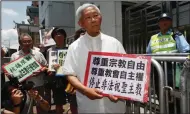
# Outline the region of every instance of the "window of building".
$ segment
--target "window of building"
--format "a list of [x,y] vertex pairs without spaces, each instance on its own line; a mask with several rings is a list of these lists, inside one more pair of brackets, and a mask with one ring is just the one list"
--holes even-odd
[[97,4],[92,2],[80,2],[80,5],[82,5],[86,3],[94,4],[95,5],[100,9],[100,5]]
[[41,1],[41,7],[43,5],[44,1]]

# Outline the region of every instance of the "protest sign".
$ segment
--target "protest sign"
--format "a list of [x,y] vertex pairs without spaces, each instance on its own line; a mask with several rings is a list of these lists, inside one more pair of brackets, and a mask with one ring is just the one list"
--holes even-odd
[[31,76],[32,76],[33,72],[39,71],[42,67],[35,59],[31,54],[28,54],[24,56],[9,63],[3,66],[3,69],[6,73],[13,74],[13,76],[18,78],[19,82],[21,82],[25,80]]
[[95,88],[99,89],[104,92],[103,93],[104,96],[108,96],[110,94],[119,97],[119,98],[143,102],[147,102],[148,100],[148,91],[149,81],[150,71],[151,61],[150,57],[140,56],[135,55],[131,54],[106,53],[104,52],[89,52],[86,69],[85,77],[84,81],[84,85],[91,88]]
[[50,71],[55,71],[54,67],[52,66],[55,64],[57,64],[57,51],[49,51],[49,56],[48,60],[49,58],[48,63],[49,61],[48,67]]
[[52,37],[51,39],[51,34],[49,32],[53,29],[55,28],[53,27],[54,28],[44,29],[39,30],[40,38],[40,43],[45,47],[55,45],[55,41],[54,41]]
[[57,51],[58,63],[60,66],[56,72],[56,76],[63,76],[63,67],[65,59],[67,52],[67,50],[59,50]]

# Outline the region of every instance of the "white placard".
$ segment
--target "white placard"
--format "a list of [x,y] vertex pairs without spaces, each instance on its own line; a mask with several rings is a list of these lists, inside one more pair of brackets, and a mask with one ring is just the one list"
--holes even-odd
[[67,50],[58,50],[57,54],[58,58],[58,63],[60,66],[58,70],[56,72],[56,76],[64,76],[63,73],[63,67],[65,60],[65,58],[67,54]]
[[129,99],[142,102],[147,102],[148,98],[148,87],[149,83],[150,67],[151,64],[150,57],[132,55],[128,54],[109,53],[97,52],[90,52],[88,58],[84,83],[85,86],[92,88],[96,88],[101,90],[105,96],[109,95],[110,94],[125,99]]
[[54,67],[52,66],[55,64],[57,64],[57,51],[49,51],[49,66],[48,67],[50,71],[55,71]]

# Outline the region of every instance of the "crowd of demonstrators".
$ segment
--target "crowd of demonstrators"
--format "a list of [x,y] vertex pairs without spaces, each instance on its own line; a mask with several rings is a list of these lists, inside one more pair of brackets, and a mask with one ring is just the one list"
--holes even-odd
[[[67,49],[65,46],[66,34],[65,30],[61,28],[56,28],[52,31],[50,31],[52,37],[56,43],[56,45],[51,47],[41,48],[36,50],[33,46],[33,42],[31,36],[25,33],[20,36],[19,40],[20,48],[18,52],[12,54],[11,57],[11,61],[15,60],[27,54],[31,54],[43,67],[40,71],[36,72],[33,72],[33,76],[29,78],[25,81],[21,83],[22,85],[27,84],[31,82],[34,83],[35,86],[29,90],[24,91],[14,86],[11,86],[10,81],[7,82],[3,81],[2,86],[3,87],[2,92],[9,93],[10,93],[9,99],[13,106],[11,106],[5,105],[3,109],[1,111],[5,113],[8,112],[8,113],[12,111],[12,113],[20,114],[32,114],[33,112],[33,105],[34,107],[33,100],[36,105],[37,109],[37,113],[44,114],[48,113],[49,111],[51,114],[50,108],[51,110],[51,91],[52,89],[54,103],[56,106],[56,114],[60,114],[64,112],[63,107],[67,102],[66,98],[67,99],[69,98],[69,94],[66,93],[65,90],[68,83],[66,77],[57,77],[55,76],[55,72],[51,72],[47,70],[47,66],[48,62],[45,60],[48,60],[48,56],[49,51],[51,51],[59,49]],[[7,53],[3,46],[1,52],[2,57]],[[2,73],[2,78],[6,76],[11,78],[11,74],[6,73],[5,75]],[[55,64],[54,67],[56,70],[59,66],[59,64]],[[6,98],[2,97],[2,99],[8,99]],[[10,88],[15,88],[13,89],[8,89]],[[24,107],[23,105],[22,103],[24,103]],[[45,55],[46,57],[43,56]],[[8,86],[5,85],[10,85]],[[25,99],[24,101],[22,100]]]
[[[47,70],[47,66],[49,62],[45,61],[48,60],[48,55],[49,51],[53,51],[60,49],[68,49],[64,46],[66,46],[66,41],[65,41],[67,36],[65,30],[62,28],[56,28],[54,29],[49,31],[49,33],[56,43],[56,45],[55,46],[47,47],[40,47],[40,50],[36,48],[34,48],[33,43],[31,36],[25,33],[20,35],[19,42],[20,46],[18,47],[20,48],[18,52],[12,54],[11,57],[11,61],[15,60],[27,54],[32,54],[33,57],[44,67],[40,70],[42,71],[34,72],[33,71],[33,76],[27,79],[21,84],[26,84],[30,82],[34,83],[35,87],[30,90],[26,91],[21,90],[18,88],[14,87],[14,89],[13,90],[5,89],[2,91],[6,90],[10,92],[11,94],[10,99],[13,103],[13,108],[8,107],[8,109],[9,109],[17,114],[20,113],[25,114],[23,113],[31,114],[33,110],[33,107],[34,105],[30,103],[34,100],[36,102],[37,112],[43,114],[43,113],[47,113],[47,111],[51,113],[53,111],[50,111],[51,107],[51,98],[53,97],[54,103],[56,106],[56,114],[60,114],[63,113],[63,105],[64,105],[68,102],[67,99],[69,99],[70,104],[71,102],[70,108],[73,114],[77,114],[77,109],[76,96],[72,94],[64,92],[68,83],[68,82],[65,75],[65,77],[59,77],[55,76],[55,72],[51,72]],[[75,35],[76,36],[78,36],[74,38],[78,38],[86,32],[82,29],[78,29],[81,31],[77,31]],[[21,103],[16,103],[16,106],[13,102],[21,102],[23,98],[28,98],[26,99],[24,105],[25,103],[24,109],[21,105]],[[58,69],[59,65],[60,64],[56,64],[52,66],[54,66],[55,70]],[[2,48],[2,56],[3,56],[5,52]],[[10,77],[11,74],[6,73],[6,75]],[[27,97],[22,97],[24,93]],[[53,96],[52,97],[51,95],[51,91],[53,92]],[[4,110],[3,110],[5,112],[9,110]],[[10,88],[13,88],[13,87],[10,86]],[[1,76],[4,77],[6,76]]]
[[[56,45],[55,46],[47,47],[40,47],[40,49],[34,47],[32,39],[30,35],[26,33],[20,35],[19,42],[20,46],[18,47],[20,48],[18,52],[13,53],[11,56],[11,61],[15,60],[27,54],[31,54],[43,67],[41,71],[35,72],[33,72],[33,76],[29,78],[25,81],[21,83],[23,85],[32,82],[34,83],[35,87],[31,89],[26,91],[20,90],[20,88],[10,86],[11,84],[6,88],[6,90],[4,86],[3,91],[6,91],[10,93],[10,101],[12,102],[13,106],[14,107],[4,106],[8,109],[17,114],[21,113],[24,114],[31,114],[33,111],[33,102],[34,100],[37,108],[37,113],[45,114],[47,111],[51,113],[50,108],[51,110],[51,97],[53,97],[54,103],[56,106],[56,114],[60,114],[64,112],[63,107],[67,102],[67,98],[68,100],[70,98],[69,102],[72,102],[70,106],[71,110],[73,114],[77,114],[77,109],[76,96],[65,92],[66,87],[68,83],[68,82],[65,75],[65,77],[59,77],[55,76],[55,72],[51,72],[47,70],[47,66],[49,62],[49,60],[47,63],[48,57],[49,50],[50,51],[54,51],[58,49],[68,49],[64,46],[66,46],[66,40],[65,42],[67,36],[65,30],[62,28],[56,28],[54,29],[49,31],[49,33],[56,43]],[[85,33],[85,31],[80,29],[80,31],[76,32],[77,37],[75,37],[75,38],[79,37]],[[2,57],[7,53],[6,49],[2,46],[1,52]],[[2,77],[5,77],[5,75],[10,77],[12,75],[7,73],[6,74],[2,74]],[[52,66],[54,66],[55,70],[59,67],[59,63]],[[5,113],[9,111],[7,110],[1,110]],[[51,89],[53,93],[53,96],[51,96]],[[25,106],[21,106],[23,101]],[[4,80],[4,83],[1,85],[6,85]],[[26,98],[25,102],[22,100]],[[15,88],[11,90],[9,88]],[[2,97],[2,99],[6,99],[4,98]],[[8,83],[10,82],[5,82]]]
[[[19,40],[20,50],[11,56],[11,60],[14,60],[20,57],[30,53],[43,67],[40,72],[34,72],[32,77],[28,78],[23,84],[26,83],[33,82],[35,86],[33,89],[27,91],[28,98],[30,98],[36,102],[37,109],[37,113],[43,114],[50,109],[51,99],[47,100],[51,97],[51,89],[53,92],[53,97],[56,107],[56,113],[59,114],[63,112],[62,106],[66,103],[66,99],[70,98],[69,102],[71,103],[70,107],[72,114],[83,113],[125,113],[125,103],[122,99],[118,99],[118,98],[111,95],[107,97],[103,97],[98,89],[89,88],[84,86],[82,80],[84,80],[84,74],[86,66],[86,62],[89,51],[112,52],[126,53],[123,47],[119,41],[112,37],[104,34],[100,31],[101,21],[102,18],[101,13],[97,6],[90,4],[85,4],[78,8],[76,13],[78,18],[78,22],[82,29],[76,30],[75,39],[76,41],[70,45],[67,54],[64,65],[64,77],[56,77],[54,72],[47,71],[47,63],[48,58],[47,53],[52,50],[61,49],[65,49],[66,37],[66,32],[61,28],[55,28],[51,33],[52,37],[56,43],[56,45],[49,48],[43,49],[43,54],[38,50],[34,50],[33,45],[32,38],[27,34],[22,34]],[[24,91],[20,91],[18,87],[11,90],[11,96],[16,96],[17,100],[12,104],[16,107],[10,111],[12,111],[16,113],[23,112],[23,107],[20,108],[20,102],[24,95]],[[67,94],[65,90],[68,85],[74,89],[74,92],[76,89],[76,95],[71,93]],[[29,113],[32,108],[29,106],[33,106],[33,104],[28,106],[26,102],[25,104],[28,108]],[[55,63],[54,68],[56,69],[60,66]],[[44,83],[45,80],[48,80],[49,77],[50,82]],[[45,60],[44,54],[47,58]],[[83,56],[77,56],[81,54]],[[11,100],[14,101],[14,99]]]

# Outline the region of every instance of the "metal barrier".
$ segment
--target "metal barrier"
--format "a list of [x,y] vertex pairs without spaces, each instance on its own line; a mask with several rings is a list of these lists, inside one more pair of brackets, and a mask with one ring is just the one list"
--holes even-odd
[[[155,113],[157,108],[158,109],[160,113],[164,113],[165,107],[164,102],[165,96],[163,96],[164,94],[164,80],[163,82],[164,78],[164,72],[161,66],[155,59],[151,59],[153,66],[157,69],[155,70],[160,71],[159,73],[158,71],[159,80],[160,84],[159,82],[159,96],[162,96],[159,98],[159,102],[156,103],[156,99],[155,92],[154,90],[154,94],[152,97],[151,93],[152,87],[151,89],[151,85],[150,83],[149,92],[149,102],[144,104],[142,103],[137,102],[133,101],[126,101],[126,113],[135,113],[133,114],[140,113],[148,113],[148,112],[152,113],[152,110],[153,108]],[[160,104],[164,104],[162,105],[158,105],[158,103]],[[150,79],[151,81],[151,76]],[[153,100],[152,98],[153,96]]]
[[[150,82],[149,93],[149,101],[146,103],[141,103],[133,101],[126,101],[126,113],[133,113],[137,114],[142,113],[149,113],[153,114],[158,113],[165,113],[169,114],[172,113],[176,114],[181,113],[190,113],[189,109],[190,105],[190,99],[189,94],[190,96],[190,91],[187,90],[187,77],[188,73],[182,73],[189,69],[185,69],[180,73],[177,68],[179,64],[180,65],[183,64],[186,59],[188,54],[165,54],[159,55],[161,54],[147,55],[146,53],[146,56],[151,56],[152,58],[152,62]],[[176,80],[176,76],[180,74],[183,74],[177,79]],[[178,85],[175,83],[178,82]]]
[[190,107],[189,109],[190,105],[190,84],[186,83],[189,81],[190,81],[190,59],[189,61],[186,61],[185,65],[184,63],[184,67],[181,73],[181,81],[180,79],[181,85],[180,84],[181,90],[181,103],[180,105],[184,107],[181,107],[181,113],[190,113]]
[[[185,74],[183,77],[179,75],[182,73],[180,73],[180,68],[177,69],[177,67],[180,67],[180,64],[183,64],[187,57],[186,55],[184,56],[173,56],[169,55],[167,56],[153,56],[154,59],[160,62],[161,62],[162,68],[164,68],[164,77],[165,81],[164,88],[166,89],[164,96],[165,94],[165,102],[166,106],[165,113],[170,114],[168,113],[172,113],[176,114],[181,112],[182,113],[188,113],[187,110],[188,105],[187,102],[187,82]],[[180,85],[177,85],[177,81],[179,81]],[[177,75],[178,75],[180,76],[178,78]],[[179,71],[175,71],[178,70],[179,70]],[[171,76],[173,77],[168,77]],[[168,90],[169,88],[169,91],[166,90]],[[162,105],[161,102],[160,104]],[[181,80],[182,79],[184,80]],[[172,110],[173,109],[175,110]]]

